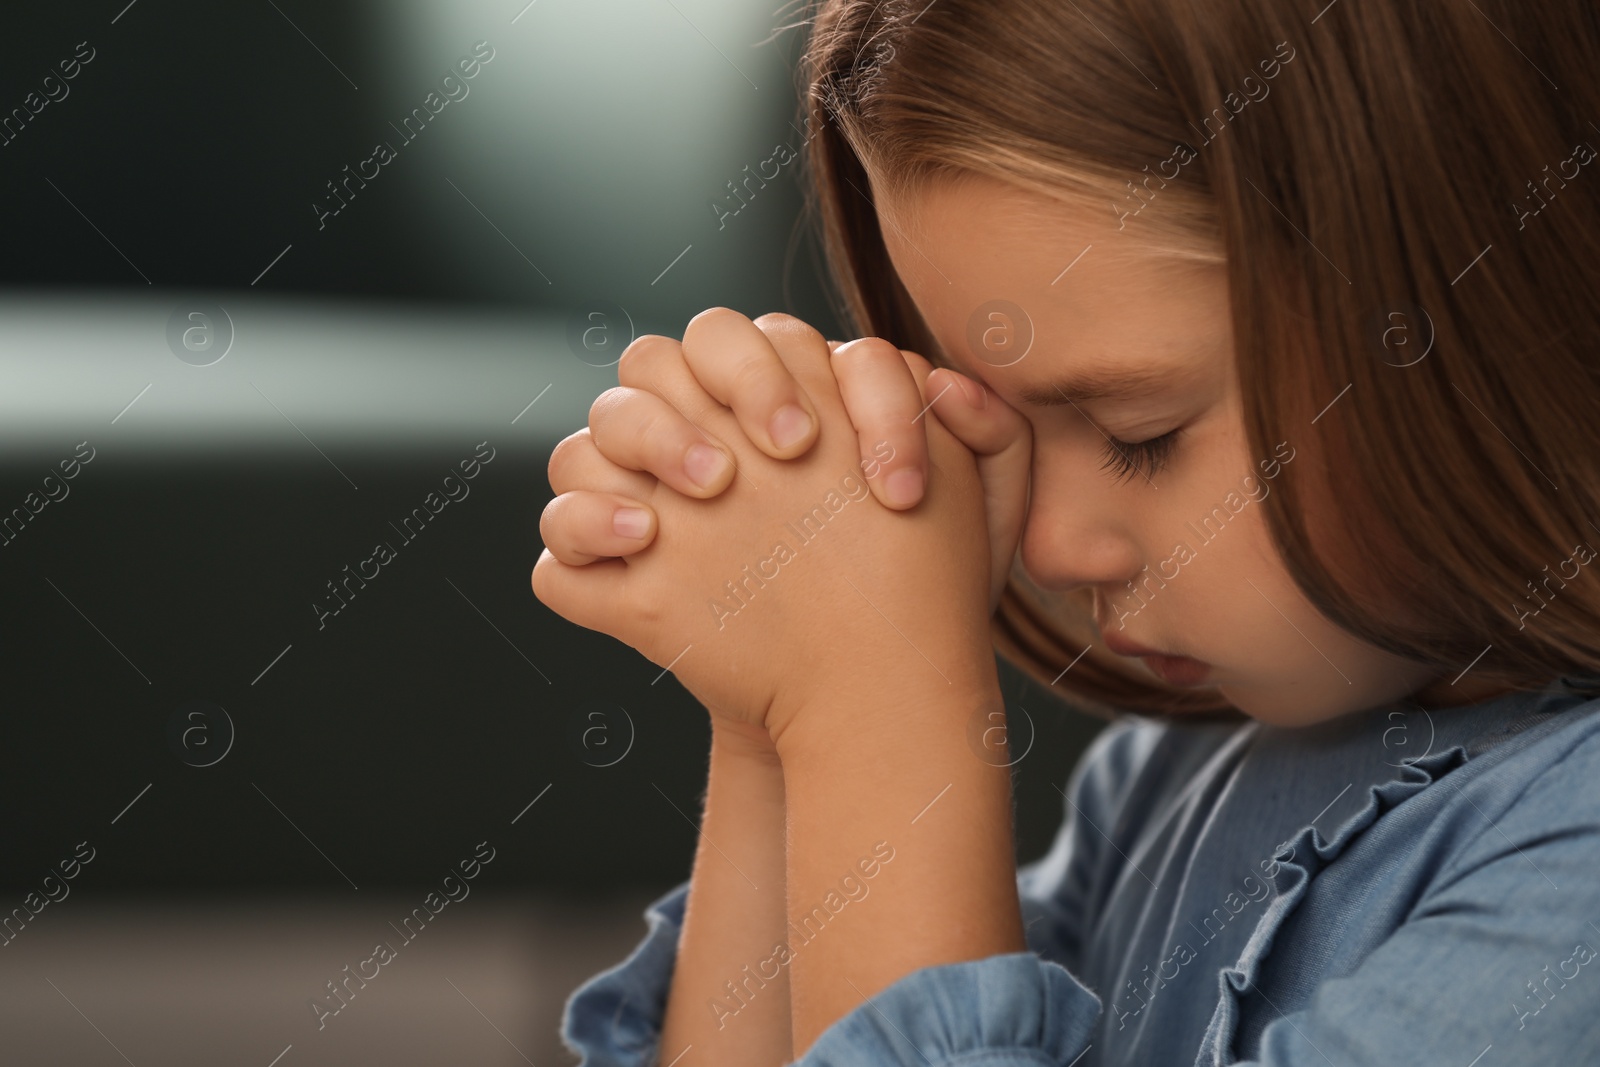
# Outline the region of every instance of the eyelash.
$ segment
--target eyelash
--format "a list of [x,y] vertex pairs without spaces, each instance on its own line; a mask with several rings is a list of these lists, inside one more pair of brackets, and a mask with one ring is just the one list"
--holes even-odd
[[1123,442],[1107,436],[1102,470],[1114,471],[1117,483],[1140,472],[1147,478],[1165,467],[1177,442],[1179,431],[1174,430],[1160,436],[1136,443]]

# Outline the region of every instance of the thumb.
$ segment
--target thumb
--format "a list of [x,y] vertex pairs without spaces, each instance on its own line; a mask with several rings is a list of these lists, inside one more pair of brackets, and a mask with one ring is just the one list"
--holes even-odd
[[947,368],[936,368],[928,375],[923,391],[933,398],[931,409],[943,425],[974,454],[984,492],[992,559],[991,586],[991,610],[997,604],[1020,540],[1028,508],[1032,443],[1030,424],[1021,414],[975,380]]

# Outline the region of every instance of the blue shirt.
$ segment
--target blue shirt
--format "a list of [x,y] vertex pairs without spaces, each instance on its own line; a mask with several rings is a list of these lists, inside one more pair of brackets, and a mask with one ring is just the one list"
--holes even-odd
[[[1312,727],[1122,718],[1098,735],[1068,783],[1064,823],[1046,857],[1018,871],[1028,950],[927,968],[905,975],[832,1024],[796,1062],[801,1067],[997,1067],[1254,1064],[1299,1066],[1600,1064],[1600,706],[1562,679],[1535,693],[1510,693],[1473,705],[1427,712],[1400,702]],[[581,985],[566,1002],[562,1037],[588,1067],[652,1067],[688,888],[686,882],[648,906],[648,934],[627,960]]]

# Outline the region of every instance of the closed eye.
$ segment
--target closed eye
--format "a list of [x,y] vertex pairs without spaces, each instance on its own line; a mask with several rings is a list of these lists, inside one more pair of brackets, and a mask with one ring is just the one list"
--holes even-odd
[[1103,469],[1114,472],[1117,483],[1140,472],[1147,478],[1164,468],[1170,460],[1172,452],[1176,445],[1180,430],[1174,430],[1160,436],[1135,443],[1123,442],[1108,436],[1105,440]]

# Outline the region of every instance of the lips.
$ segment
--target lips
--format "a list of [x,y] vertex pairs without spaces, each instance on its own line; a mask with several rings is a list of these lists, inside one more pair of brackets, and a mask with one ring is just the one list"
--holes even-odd
[[1137,656],[1166,655],[1159,650],[1141,645],[1123,636],[1119,632],[1102,630],[1102,636],[1105,644],[1114,653],[1124,656]]
[[1186,687],[1197,686],[1205,682],[1211,669],[1208,664],[1191,658],[1155,655],[1141,657],[1143,663],[1155,674],[1170,685]]
[[1131,641],[1114,631],[1110,632],[1102,631],[1102,637],[1107,647],[1116,654],[1129,657],[1138,657],[1150,671],[1170,685],[1189,687],[1202,684],[1211,671],[1210,665],[1193,658],[1166,654]]

